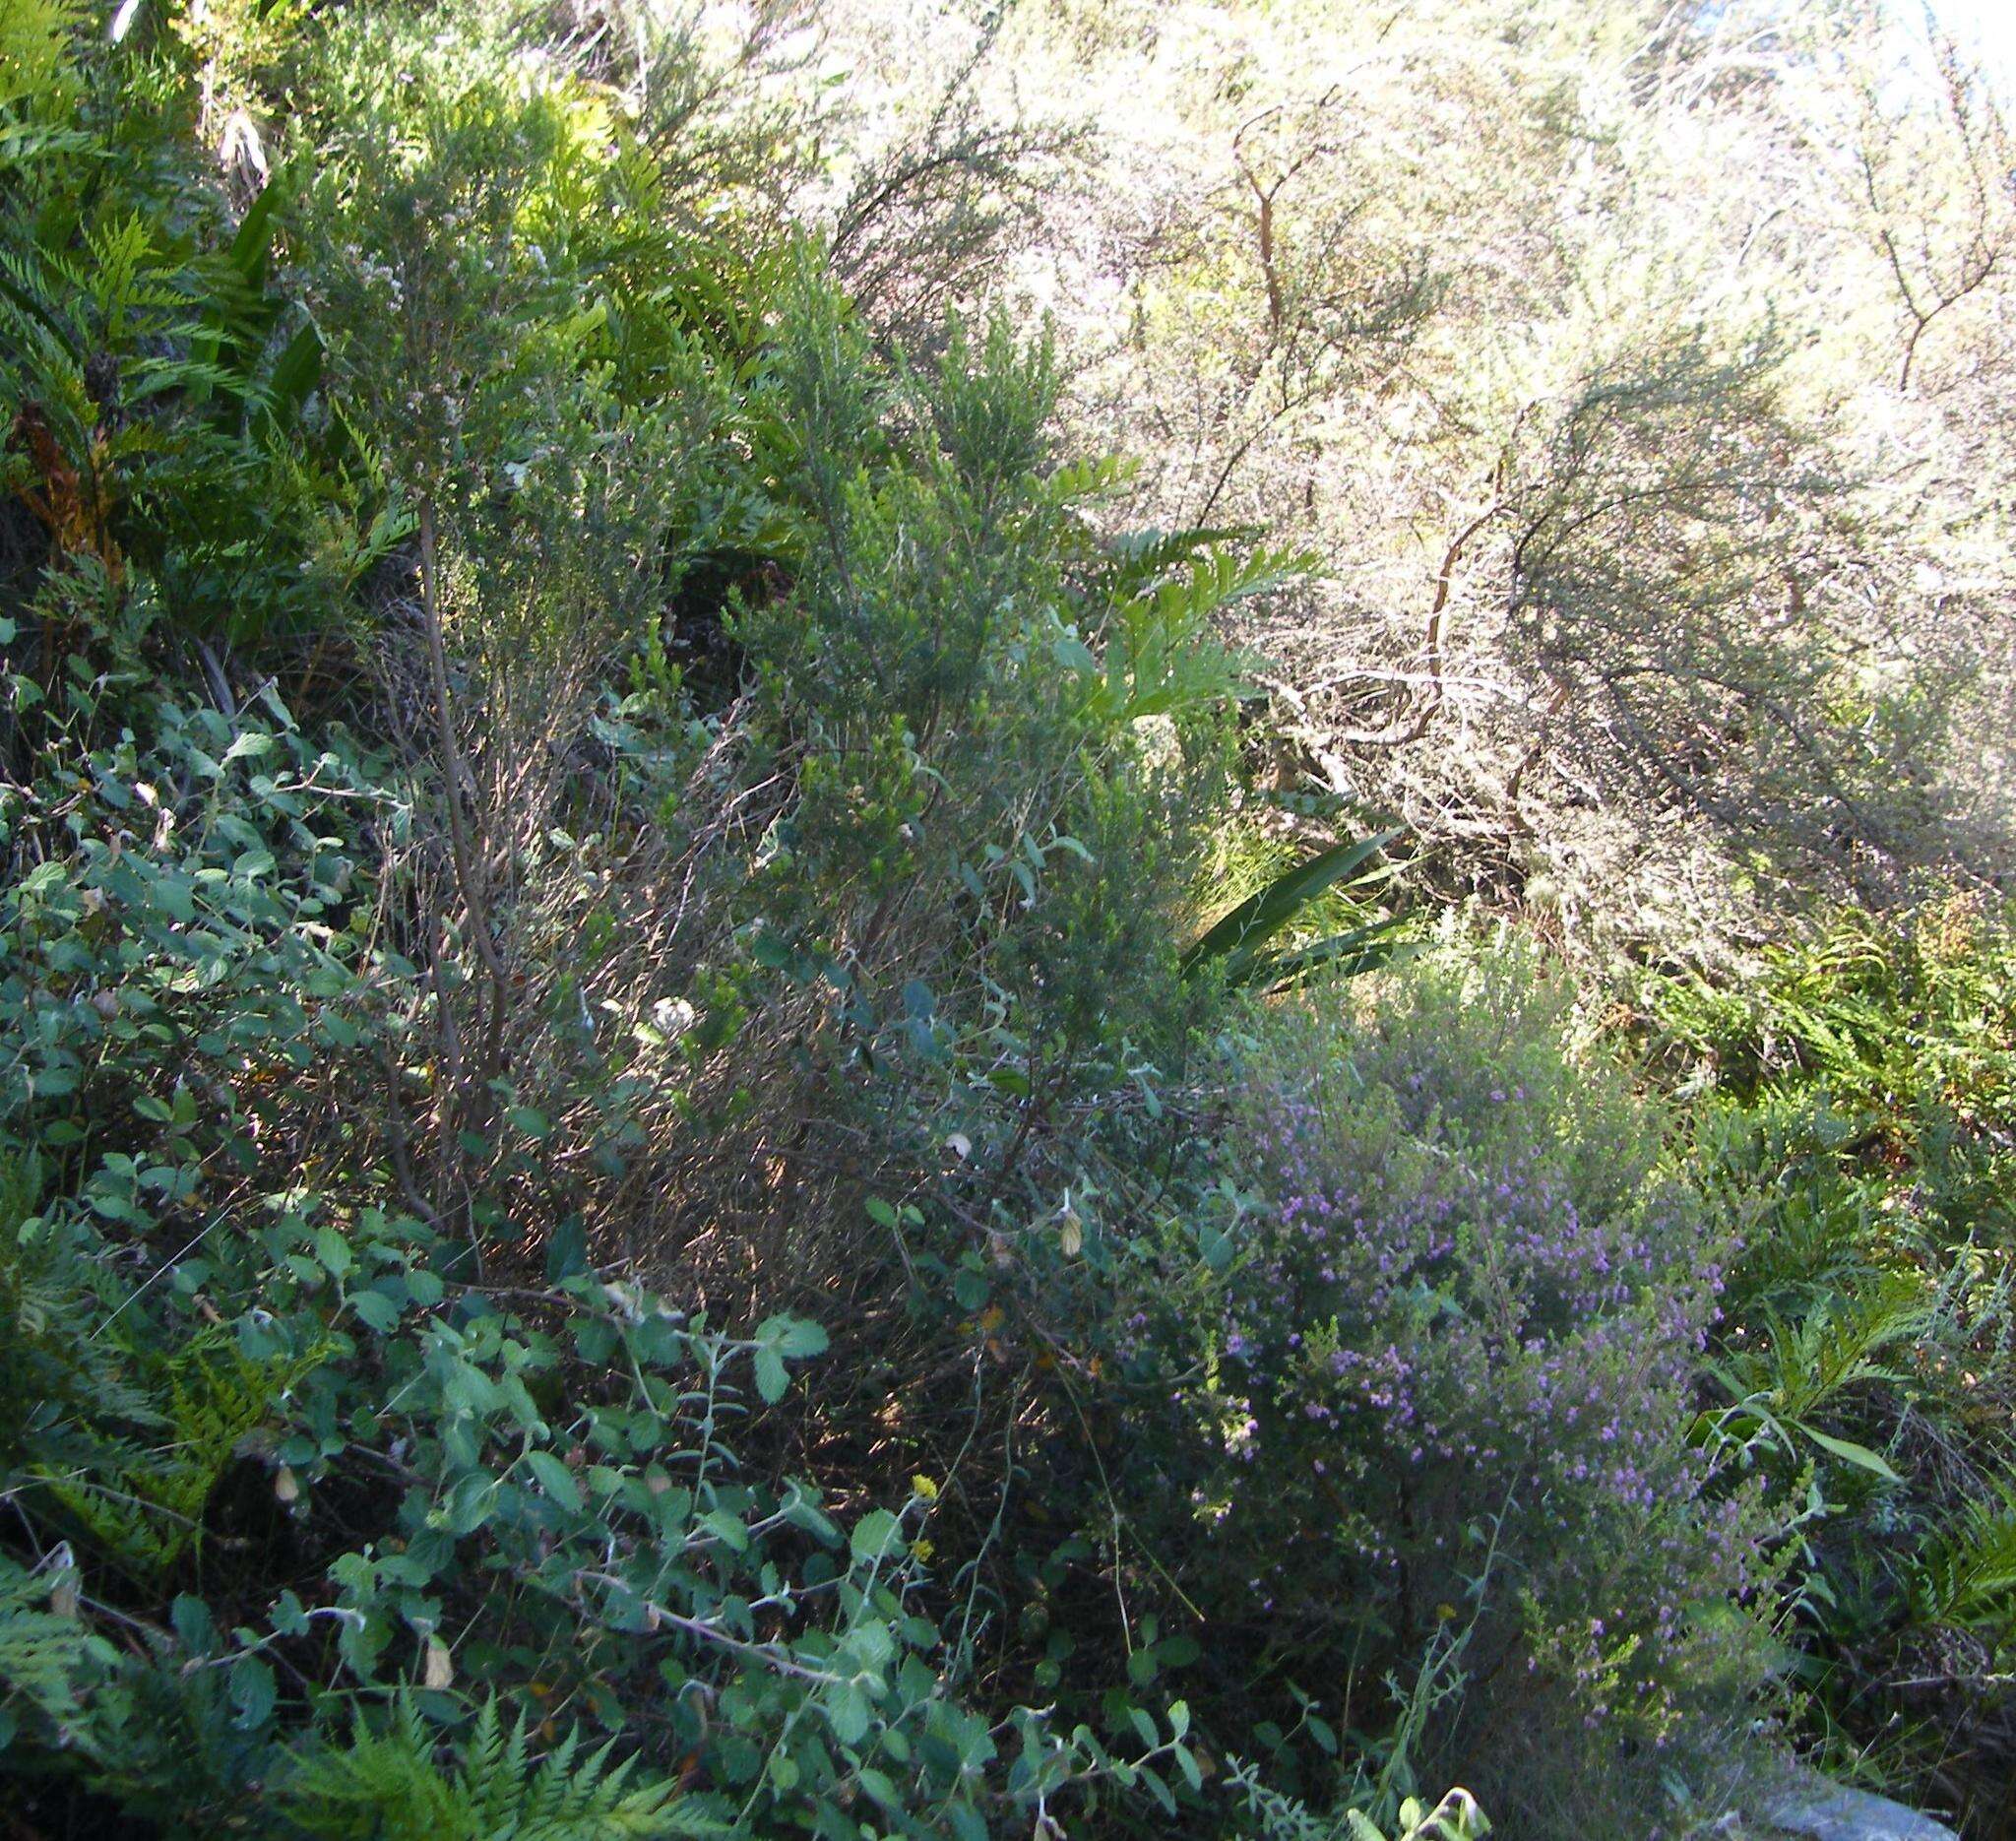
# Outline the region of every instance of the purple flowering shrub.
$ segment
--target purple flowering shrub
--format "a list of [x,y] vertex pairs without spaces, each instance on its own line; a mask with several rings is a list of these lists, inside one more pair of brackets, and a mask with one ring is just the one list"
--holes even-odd
[[1454,1640],[1470,1683],[1447,1734],[1477,1789],[1534,1718],[1587,1733],[1591,1749],[1657,1757],[1705,1697],[1730,1705],[1755,1676],[1765,1536],[1753,1494],[1724,1488],[1689,1437],[1697,1365],[1716,1311],[1727,1236],[1665,1157],[1660,1126],[1612,1066],[1582,1063],[1566,1049],[1566,995],[1513,960],[1420,968],[1346,1017],[1336,992],[1271,1013],[1235,1132],[1249,1204],[1239,1249],[1202,1309],[1203,1377],[1188,1399],[1215,1451],[1193,1502],[1291,1673],[1336,1705],[1345,1683],[1308,1679],[1323,1656],[1344,1657],[1366,1698],[1345,1718],[1370,1725],[1386,1673]]

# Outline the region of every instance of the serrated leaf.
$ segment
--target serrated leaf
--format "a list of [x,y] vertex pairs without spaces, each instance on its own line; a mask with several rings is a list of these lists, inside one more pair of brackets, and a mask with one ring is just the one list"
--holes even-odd
[[379,1292],[366,1290],[353,1293],[348,1300],[349,1305],[360,1320],[379,1334],[388,1334],[398,1327],[400,1308],[388,1298]]
[[867,1733],[870,1719],[870,1710],[864,1694],[851,1682],[844,1682],[830,1691],[826,1704],[829,1721],[836,1738],[843,1746],[851,1747],[858,1745]]
[[898,1517],[887,1508],[876,1508],[867,1512],[853,1527],[850,1540],[850,1551],[857,1561],[880,1558],[901,1546],[901,1529]]
[[535,1448],[525,1453],[525,1461],[544,1492],[569,1513],[579,1513],[582,1507],[582,1498],[574,1477],[564,1462],[550,1452]]
[[811,1320],[784,1315],[775,1315],[765,1320],[756,1330],[756,1339],[776,1350],[778,1354],[788,1359],[804,1359],[824,1353],[828,1346],[828,1336],[823,1327]]
[[242,1732],[252,1732],[262,1727],[272,1715],[277,1701],[277,1683],[270,1665],[256,1657],[249,1657],[235,1664],[230,1673],[230,1699],[235,1710],[232,1726]]

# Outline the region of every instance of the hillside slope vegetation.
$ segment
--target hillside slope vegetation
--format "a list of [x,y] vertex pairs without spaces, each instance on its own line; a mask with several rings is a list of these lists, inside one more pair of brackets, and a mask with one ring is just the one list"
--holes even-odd
[[[1375,26],[1287,4],[914,12],[392,0],[0,0],[0,1817],[9,1834],[559,1841],[651,1836],[1627,1841],[1738,1832],[1796,1759],[2003,1837],[2016,1759],[2011,1160],[2016,1130],[2016,918],[2001,891],[2007,464],[1997,445],[2007,153],[1993,100],[1944,41],[1929,90],[1860,78],[1894,29],[1848,7],[1796,12],[1737,42],[1732,9],[1429,7]],[[1801,266],[1854,92],[1870,217]],[[1804,185],[1723,282],[1746,160]],[[1379,599],[1429,554],[1424,626]],[[1803,332],[1851,280],[1831,344]]]

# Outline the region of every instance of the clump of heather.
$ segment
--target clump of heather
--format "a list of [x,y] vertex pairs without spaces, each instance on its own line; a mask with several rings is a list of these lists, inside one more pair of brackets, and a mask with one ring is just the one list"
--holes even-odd
[[1514,1750],[1522,1721],[1584,1730],[1593,1753],[1641,1755],[1657,1770],[1681,1720],[1753,1678],[1757,1633],[1726,1607],[1755,1605],[1765,1578],[1761,1522],[1751,1495],[1726,1487],[1691,1438],[1696,1371],[1716,1310],[1729,1236],[1665,1156],[1660,1126],[1615,1068],[1580,1061],[1567,1047],[1567,996],[1515,958],[1476,966],[1428,965],[1354,1000],[1331,992],[1271,1014],[1243,1106],[1244,1238],[1203,1324],[1206,1377],[1191,1399],[1221,1455],[1195,1503],[1263,1616],[1308,1659],[1331,1647],[1371,1683],[1412,1657],[1456,1646],[1470,1689],[1448,1702],[1472,1775]]

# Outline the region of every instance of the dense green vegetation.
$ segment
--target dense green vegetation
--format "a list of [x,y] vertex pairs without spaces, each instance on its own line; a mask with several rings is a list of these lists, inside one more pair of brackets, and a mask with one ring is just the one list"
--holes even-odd
[[[1085,125],[992,113],[985,60],[1115,55],[1074,7],[982,23],[939,94],[928,55],[879,121],[876,56],[830,82],[798,11],[296,0],[0,0],[0,1763],[9,1833],[409,1837],[1186,1835],[1315,1841],[1728,1834],[1795,1755],[2000,1834],[2016,1752],[2016,941],[1991,800],[1953,764],[1993,745],[1993,691],[1928,643],[1884,655],[1857,546],[1880,519],[1817,444],[1788,345],[1655,328],[1515,414],[1488,511],[1440,555],[1424,668],[1387,671],[1398,705],[1338,713],[1279,625],[1336,607],[1336,532],[1235,461],[1337,433],[1374,356],[1443,365],[1504,301],[1334,200],[1246,273],[1223,222],[1172,231],[1117,356],[995,284],[1099,155]],[[1540,684],[1495,829],[1462,821],[1476,761],[1423,794],[1421,752],[1482,664],[1444,646],[1469,541],[1504,541],[1503,667]],[[1218,488],[1157,499],[1135,414],[1100,413],[1100,362],[1222,385]],[[1338,152],[1319,119],[1270,109],[1228,143],[1266,212]],[[1504,45],[1537,143],[1566,120],[1561,23],[1540,13]],[[1566,886],[1597,810],[1634,833],[1632,878]],[[1942,312],[1899,258],[1912,365]],[[1943,483],[1908,522],[1981,541]],[[1202,147],[1245,91],[1200,100]],[[1690,892],[1642,925],[1646,881]]]
[[1677,977],[1651,984],[1645,1016],[1664,1060],[1724,1094],[1702,1132],[1745,1238],[1710,1373],[1717,1393],[1711,1425],[1791,1502],[1803,1492],[1812,1505],[1788,1581],[1788,1625],[1811,1729],[1842,1768],[1930,1780],[1965,1801],[1968,1781],[2006,1769],[2009,1706],[2000,1688],[2016,1634],[2016,1498],[2011,1490],[2010,1309],[2012,1053],[2016,1048],[2016,961],[2007,912],[1964,893],[1882,922],[1852,913],[1770,954],[1754,982],[1735,991]]

